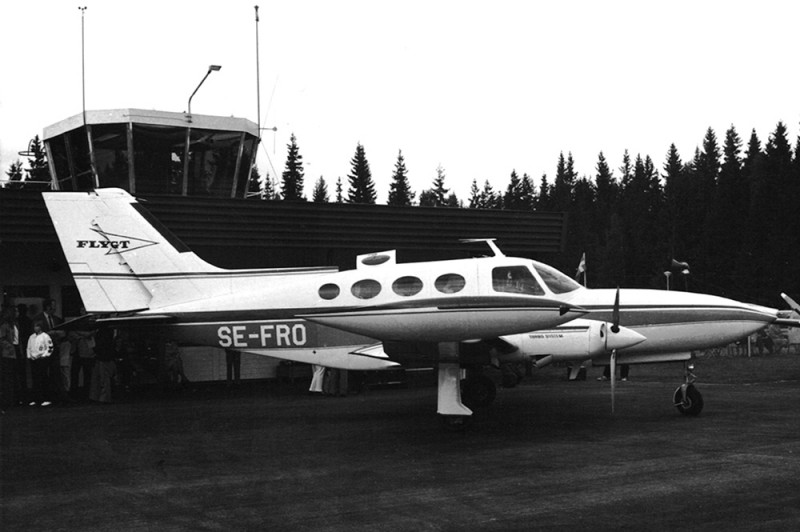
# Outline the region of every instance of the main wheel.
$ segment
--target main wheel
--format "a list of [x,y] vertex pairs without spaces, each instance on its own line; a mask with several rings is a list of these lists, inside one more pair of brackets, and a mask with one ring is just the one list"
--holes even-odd
[[683,385],[677,389],[674,395],[674,404],[679,411],[684,415],[695,416],[699,415],[703,408],[703,400],[702,396],[695,386],[690,384],[686,387],[686,391],[684,396]]
[[465,405],[470,408],[477,408],[489,406],[493,402],[496,397],[496,387],[493,381],[484,375],[476,375],[468,378],[462,384],[462,400]]

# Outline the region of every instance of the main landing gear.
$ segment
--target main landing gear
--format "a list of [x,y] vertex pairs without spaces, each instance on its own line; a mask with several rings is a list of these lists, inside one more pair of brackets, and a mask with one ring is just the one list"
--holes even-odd
[[468,371],[468,377],[462,384],[461,377],[462,370],[459,358],[459,344],[455,342],[439,343],[438,350],[439,357],[438,374],[438,395],[437,412],[440,416],[444,426],[449,429],[460,430],[469,424],[472,414],[472,409],[487,406],[493,402],[496,396],[496,388],[493,381],[478,371]]
[[684,362],[685,374],[685,382],[675,391],[673,399],[674,404],[679,411],[684,415],[693,416],[699,415],[703,408],[703,397],[694,385],[696,378],[693,373],[694,365],[689,361]]
[[472,410],[489,406],[495,400],[497,392],[495,384],[490,378],[476,370],[468,370],[468,377],[462,381],[460,378],[462,370],[460,365],[456,363],[439,363],[439,393],[438,412],[443,425],[447,430],[462,430],[471,424],[472,417]]

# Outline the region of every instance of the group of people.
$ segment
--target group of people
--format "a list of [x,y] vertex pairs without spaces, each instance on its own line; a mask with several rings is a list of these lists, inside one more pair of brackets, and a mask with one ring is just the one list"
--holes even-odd
[[[88,400],[104,403],[112,402],[112,383],[116,373],[114,331],[110,329],[95,329],[90,325],[62,330],[63,319],[56,314],[56,305],[54,299],[44,299],[41,312],[30,318],[28,305],[23,304],[3,308],[0,320],[0,348],[2,355],[0,386],[0,398],[4,408],[16,405],[49,406],[55,403],[69,403],[81,400]],[[27,379],[30,371],[30,387]]]

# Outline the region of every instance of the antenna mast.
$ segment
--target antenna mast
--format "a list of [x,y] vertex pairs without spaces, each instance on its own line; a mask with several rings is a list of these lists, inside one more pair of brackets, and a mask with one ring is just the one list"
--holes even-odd
[[256,62],[257,84],[257,114],[258,136],[260,141],[261,132],[260,123],[260,71],[259,46],[259,27],[258,29],[259,18],[258,13],[259,5],[254,5],[255,12],[256,34]]

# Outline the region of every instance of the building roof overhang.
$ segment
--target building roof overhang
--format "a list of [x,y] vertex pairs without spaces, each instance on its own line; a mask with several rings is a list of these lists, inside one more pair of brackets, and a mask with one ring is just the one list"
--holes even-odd
[[[194,129],[201,129],[242,132],[258,137],[258,126],[253,122],[247,119],[234,117],[227,117],[173,112],[126,108],[109,110],[86,110],[86,124],[91,125],[128,123],[178,127],[185,127],[190,126]],[[43,140],[47,140],[77,129],[84,125],[83,113],[80,113],[46,127],[43,132]]]

